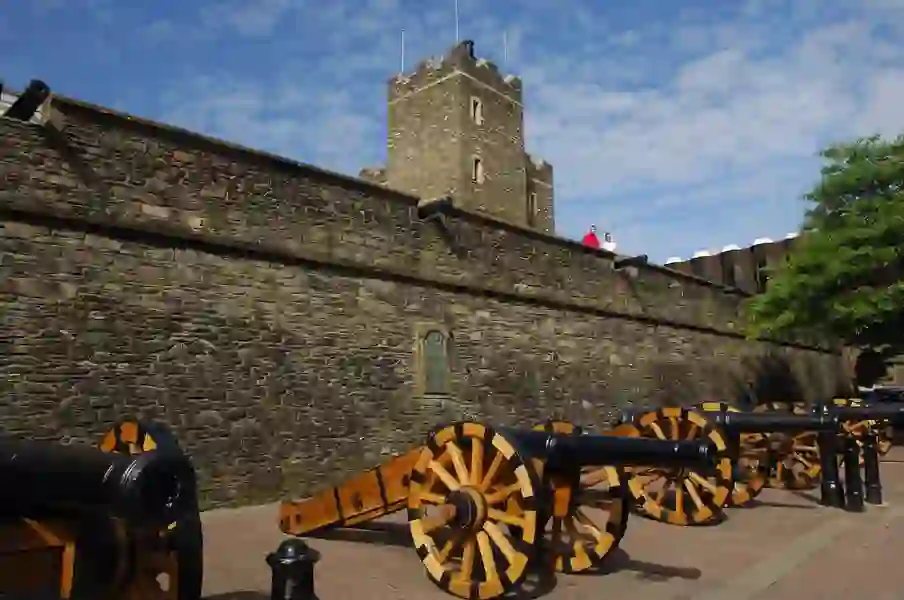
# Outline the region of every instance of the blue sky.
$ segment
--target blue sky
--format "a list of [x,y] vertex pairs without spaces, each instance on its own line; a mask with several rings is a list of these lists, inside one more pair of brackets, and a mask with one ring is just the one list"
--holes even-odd
[[[476,54],[503,64],[503,29],[508,33],[508,60],[502,69],[524,77],[528,150],[550,161],[556,169],[557,234],[579,239],[591,223],[612,232],[621,253],[647,253],[656,261],[731,244],[748,245],[757,237],[780,238],[798,227],[805,206],[800,197],[818,178],[817,150],[828,142],[875,133],[890,135],[904,132],[904,0],[681,0],[506,0],[460,0],[460,37],[475,40]],[[350,174],[385,161],[386,79],[400,69],[399,32],[405,28],[408,69],[418,59],[440,54],[455,42],[454,0],[361,0],[329,3],[304,0],[247,0],[126,2],[122,0],[25,0],[0,3],[0,75],[10,87],[22,88],[30,78],[43,78],[55,91]]]

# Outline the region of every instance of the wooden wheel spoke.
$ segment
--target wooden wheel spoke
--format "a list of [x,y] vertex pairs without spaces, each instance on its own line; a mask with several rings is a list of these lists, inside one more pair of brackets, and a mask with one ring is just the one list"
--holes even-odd
[[487,517],[492,520],[501,522],[516,527],[524,527],[525,523],[523,518],[495,508],[488,508],[487,513]]
[[611,510],[613,504],[621,499],[621,494],[616,495],[610,490],[592,490],[582,489],[577,491],[574,495],[575,503],[581,506],[587,506],[602,510]]
[[696,438],[701,428],[695,423],[690,423],[690,425],[688,426],[686,435],[684,437],[685,440],[692,440]]
[[521,486],[520,482],[515,482],[493,492],[485,495],[485,500],[488,505],[493,505],[501,503],[515,493],[521,491]]
[[606,468],[599,468],[601,469],[596,469],[587,473],[582,474],[581,482],[581,486],[589,488],[604,483],[608,482],[608,474]]
[[649,471],[641,475],[636,475],[635,478],[639,481],[642,486],[646,487],[664,478],[667,478],[667,474],[662,472],[657,472]]
[[633,468],[630,472],[636,477],[645,476],[649,475],[654,474],[661,476],[665,474],[666,470],[662,468],[656,467],[641,467]]
[[452,460],[454,470],[460,484],[467,484],[470,480],[470,476],[465,461],[463,453],[459,446],[453,442],[449,442],[444,446],[449,453]]
[[421,491],[420,494],[420,499],[422,503],[430,505],[438,506],[446,504],[446,496],[444,495],[428,491]]
[[762,447],[748,447],[743,450],[742,458],[759,461],[763,460],[767,457],[769,452],[768,448]]
[[453,552],[461,546],[464,537],[463,532],[458,532],[444,543],[442,548],[438,552],[438,556],[439,562],[444,563],[448,561]]
[[459,574],[459,578],[466,581],[472,579],[476,557],[477,544],[475,539],[471,538],[464,543],[461,561],[461,568]]
[[797,445],[797,444],[792,447],[795,452],[805,452],[818,453],[818,447],[813,445]]
[[497,546],[504,556],[509,564],[513,564],[516,560],[516,552],[506,536],[495,523],[488,521],[483,524],[483,531],[487,533],[493,544]]
[[801,454],[795,452],[794,459],[808,469],[813,467],[813,463],[804,458]]
[[676,441],[680,440],[680,431],[681,427],[678,419],[674,417],[669,417],[670,428],[671,440]]
[[575,518],[578,523],[579,524],[590,531],[595,540],[599,540],[604,537],[604,533],[582,509],[578,508],[575,512]]
[[475,438],[471,440],[471,447],[470,480],[471,484],[476,486],[480,484],[484,475],[483,470],[483,463],[485,448],[482,440]]
[[695,484],[701,487],[711,494],[715,495],[719,488],[707,479],[699,475],[698,473],[692,471],[687,475]]
[[667,438],[661,427],[656,423],[654,422],[649,424],[649,428],[654,434],[656,438],[663,440],[667,440]]
[[495,559],[491,543],[487,534],[485,531],[479,531],[476,536],[481,560],[485,575],[488,580],[494,580],[499,578],[498,570]]
[[441,464],[436,460],[431,460],[429,464],[429,468],[446,487],[451,491],[457,491],[460,487],[460,482]]
[[675,512],[679,520],[685,519],[684,502],[684,496],[683,485],[677,484],[674,489],[675,494],[674,498],[675,502]]
[[688,478],[683,479],[683,485],[685,489],[690,497],[692,501],[698,510],[703,509],[705,505],[696,487],[693,482]]
[[565,522],[565,528],[568,533],[571,544],[570,545],[572,549],[575,553],[582,551],[585,543],[589,542],[593,543],[593,540],[588,538],[587,534],[579,531],[576,525],[576,519],[567,519]]
[[495,479],[499,470],[503,464],[505,458],[501,453],[497,451],[494,458],[480,483],[478,487],[483,493],[488,489]]

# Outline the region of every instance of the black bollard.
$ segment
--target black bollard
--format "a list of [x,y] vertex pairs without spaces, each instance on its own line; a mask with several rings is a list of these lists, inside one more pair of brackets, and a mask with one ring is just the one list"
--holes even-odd
[[861,475],[859,462],[860,452],[860,448],[855,437],[847,435],[844,439],[843,461],[845,474],[845,487],[846,491],[845,504],[845,509],[850,512],[862,512],[865,510],[863,496],[863,481]]
[[883,504],[882,485],[881,487],[879,458],[877,448],[878,435],[875,431],[870,430],[864,437],[863,442],[864,471],[865,489],[865,501],[870,504],[877,505]]
[[837,433],[829,431],[817,433],[822,475],[821,480],[821,493],[820,504],[827,507],[844,508],[844,489],[840,481],[837,458]]
[[314,567],[320,558],[320,554],[299,538],[293,538],[283,541],[275,552],[268,555],[266,560],[272,571],[271,600],[316,600],[314,589]]

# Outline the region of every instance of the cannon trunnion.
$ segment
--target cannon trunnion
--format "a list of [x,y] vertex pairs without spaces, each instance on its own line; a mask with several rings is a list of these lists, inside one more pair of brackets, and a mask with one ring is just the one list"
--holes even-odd
[[78,600],[198,600],[201,594],[203,545],[193,467],[167,429],[156,423],[124,422],[109,431],[98,448],[7,438],[0,440],[0,597],[42,597]]

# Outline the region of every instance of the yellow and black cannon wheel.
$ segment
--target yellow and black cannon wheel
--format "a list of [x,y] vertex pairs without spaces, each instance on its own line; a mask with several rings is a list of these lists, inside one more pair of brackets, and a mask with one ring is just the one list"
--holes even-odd
[[[769,477],[767,483],[771,488],[801,490],[815,487],[821,472],[821,465],[816,432],[804,432],[799,434],[771,433],[765,439],[769,454]],[[801,415],[808,414],[808,410],[803,403],[776,402],[758,405],[753,411],[754,413],[779,412]]]
[[[877,444],[876,448],[879,455],[884,455],[888,453],[891,448],[894,434],[893,429],[887,420],[865,420],[848,422],[842,425],[846,433],[855,437],[862,447],[862,436],[866,433],[871,431],[876,433],[877,437]],[[859,399],[835,398],[830,401],[831,405],[842,407],[858,407],[863,405],[863,401]],[[860,462],[862,463],[863,459],[861,454]]]
[[496,598],[516,588],[524,581],[538,546],[538,505],[541,491],[538,476],[530,460],[520,454],[515,445],[501,433],[479,423],[459,423],[438,430],[430,437],[410,475],[408,503],[408,518],[413,543],[430,579],[446,592],[462,598],[481,599]]
[[731,458],[724,436],[698,411],[677,407],[664,407],[658,410],[635,416],[632,423],[620,425],[620,430],[629,425],[635,430],[631,435],[656,439],[677,441],[686,440],[708,440],[714,444],[717,452],[716,467],[712,473],[702,473],[692,469],[663,468],[654,466],[626,469],[629,477],[628,485],[638,511],[645,516],[666,523],[684,526],[712,523],[721,519],[723,508],[729,500],[734,484]]
[[[767,460],[768,456],[767,435],[755,433],[742,433],[740,436],[737,460],[735,471],[734,484],[727,506],[740,507],[749,503],[758,496],[767,483],[768,477],[768,471]],[[723,402],[703,402],[696,407],[703,412],[743,412]]]
[[[577,573],[596,568],[617,548],[627,529],[630,502],[624,487],[624,472],[612,466],[596,466],[575,469],[573,473],[547,473],[541,460],[535,462],[548,498],[542,514],[542,550],[558,572]],[[581,431],[568,421],[550,420],[534,428],[559,434],[580,435]]]
[[[203,575],[203,534],[198,505],[196,485],[193,481],[186,481],[179,500],[183,505],[182,516],[152,539],[141,540],[142,545],[134,554],[132,564],[128,565],[130,580],[135,582],[134,586],[146,590],[148,598],[172,598],[176,600],[197,600],[201,598]],[[108,452],[136,455],[152,451],[184,454],[175,437],[167,427],[162,424],[148,421],[125,421],[118,424],[104,436],[100,445],[101,449]]]

